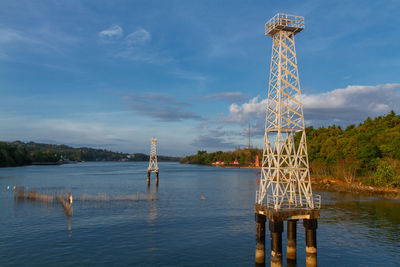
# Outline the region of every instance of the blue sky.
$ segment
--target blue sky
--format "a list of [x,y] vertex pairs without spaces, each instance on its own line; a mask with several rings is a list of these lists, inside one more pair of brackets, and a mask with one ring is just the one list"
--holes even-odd
[[233,149],[247,144],[247,126],[252,123],[252,144],[261,148],[265,116],[265,107],[272,41],[264,35],[264,23],[279,11],[305,17],[305,30],[295,36],[306,123],[313,126],[344,125],[360,122],[368,116],[384,115],[391,110],[400,111],[400,1],[216,1],[150,1],[24,1],[2,0],[0,5],[0,140],[10,141],[19,140],[104,148],[116,151],[149,153],[150,137],[157,136],[159,154],[180,155],[195,153],[200,149],[211,151]]

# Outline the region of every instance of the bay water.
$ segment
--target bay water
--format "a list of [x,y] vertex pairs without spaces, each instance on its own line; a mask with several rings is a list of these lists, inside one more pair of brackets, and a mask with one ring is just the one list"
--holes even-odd
[[[155,186],[155,177],[152,173],[150,188],[146,182],[147,162],[87,162],[55,166],[30,166],[0,169],[0,266],[196,266],[254,266],[255,239],[254,202],[260,171],[251,169],[226,169],[213,167],[160,162],[160,186]],[[322,195],[321,217],[317,231],[318,253],[318,265],[323,266],[400,266],[400,201],[361,196],[354,194],[315,192]],[[46,194],[71,192],[73,196],[73,216],[66,216],[61,204],[32,201],[15,201],[13,188],[16,184]],[[298,222],[297,266],[305,266],[305,252],[304,227]],[[267,228],[266,251],[268,265],[270,246]],[[283,250],[285,250],[286,231],[283,235]]]

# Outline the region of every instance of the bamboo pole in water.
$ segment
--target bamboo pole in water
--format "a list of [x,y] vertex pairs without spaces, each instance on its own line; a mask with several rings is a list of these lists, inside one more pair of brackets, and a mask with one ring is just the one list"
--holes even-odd
[[28,199],[32,201],[38,201],[45,202],[49,203],[54,201],[57,200],[60,202],[68,216],[72,216],[73,212],[72,205],[72,196],[70,192],[66,198],[64,195],[59,194],[55,196],[53,195],[47,195],[35,192],[34,190],[25,190],[24,188],[16,187],[15,190],[14,195],[15,199]]
[[67,199],[69,201],[65,200],[64,196],[60,195],[57,195],[57,198],[58,200],[62,205],[65,211],[66,215],[71,216],[72,216],[73,212],[72,203],[72,196],[73,195],[69,194]]

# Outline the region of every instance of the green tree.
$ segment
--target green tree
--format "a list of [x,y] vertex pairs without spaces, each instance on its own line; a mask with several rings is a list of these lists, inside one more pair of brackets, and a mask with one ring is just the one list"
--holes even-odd
[[383,160],[380,160],[377,167],[376,171],[373,174],[373,178],[372,183],[373,185],[382,186],[386,186],[395,187],[400,185],[400,182],[399,177],[396,177],[396,173],[393,167],[387,162]]

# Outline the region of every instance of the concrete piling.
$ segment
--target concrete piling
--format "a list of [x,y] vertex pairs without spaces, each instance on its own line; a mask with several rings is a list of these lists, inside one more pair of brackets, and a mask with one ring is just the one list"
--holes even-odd
[[265,228],[266,216],[258,213],[255,213],[256,229],[256,247],[255,258],[256,264],[265,264]]
[[317,219],[303,219],[303,224],[305,228],[306,246],[306,266],[309,267],[316,267],[317,265],[317,247],[316,230],[318,226],[318,224]]
[[297,220],[288,220],[287,223],[287,263],[288,265],[292,265],[296,263],[296,244],[297,232],[296,234],[297,226]]
[[159,173],[157,170],[156,175],[156,177],[155,182],[157,186],[159,182]]
[[151,172],[149,171],[147,171],[147,185],[150,185],[150,176]]
[[282,242],[283,222],[281,221],[269,221],[269,228],[271,235],[271,267],[278,267],[282,266]]
[[[286,209],[278,210],[267,205],[257,203],[255,204],[256,224],[257,230],[256,234],[257,238],[256,255],[256,266],[259,262],[258,259],[262,258],[264,261],[264,254],[265,242],[261,242],[260,230],[266,231],[261,226],[262,224],[259,218],[262,218],[269,221],[269,227],[271,239],[271,259],[270,266],[276,267],[278,266],[282,266],[282,233],[284,230],[283,223],[287,220],[287,256],[286,265],[289,267],[293,267],[297,266],[297,257],[296,253],[297,239],[297,220],[303,220],[306,236],[306,262],[308,267],[312,267],[317,266],[317,245],[316,238],[317,220],[320,216],[320,209]],[[257,255],[262,255],[262,257],[257,257]]]

